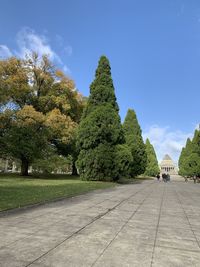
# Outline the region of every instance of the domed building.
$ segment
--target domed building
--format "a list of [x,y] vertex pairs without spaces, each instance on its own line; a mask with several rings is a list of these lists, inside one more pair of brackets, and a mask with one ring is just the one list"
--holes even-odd
[[166,154],[160,164],[160,168],[161,174],[163,173],[167,173],[171,175],[175,175],[178,174],[178,170],[177,170],[176,166],[171,158],[168,154]]

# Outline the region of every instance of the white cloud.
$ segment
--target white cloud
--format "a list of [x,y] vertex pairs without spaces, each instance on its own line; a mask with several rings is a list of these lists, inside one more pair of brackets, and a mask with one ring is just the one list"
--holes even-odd
[[[33,29],[26,27],[24,27],[18,32],[16,36],[17,48],[16,50],[12,52],[8,47],[4,45],[0,45],[0,58],[7,58],[11,56],[11,55],[15,55],[21,58],[25,58],[25,56],[31,54],[33,51],[38,53],[39,56],[45,55],[44,54],[49,56],[50,60],[56,64],[59,64],[63,71],[69,74],[70,73],[70,69],[64,63],[61,58],[55,51],[50,44],[50,42],[47,37],[46,35],[36,33]],[[69,56],[72,54],[72,50],[71,46],[67,46],[65,45],[62,37],[58,35],[55,38],[60,50],[61,50],[66,54]]]
[[28,54],[32,53],[33,51],[38,53],[39,56],[42,56],[44,54],[48,55],[51,60],[56,62],[62,65],[62,61],[55,51],[52,49],[46,36],[37,34],[34,30],[26,27],[21,30],[17,33],[17,42],[18,48],[17,55],[23,58]]
[[192,138],[193,134],[194,133],[185,133],[181,131],[171,131],[169,127],[161,127],[157,125],[153,125],[150,127],[144,132],[143,137],[145,141],[148,137],[154,148],[156,152],[159,163],[161,161],[165,154],[169,154],[175,162],[177,162],[182,148],[185,144],[188,137]]
[[12,53],[9,48],[5,45],[0,45],[0,58],[4,58],[2,59],[7,58],[12,56]]

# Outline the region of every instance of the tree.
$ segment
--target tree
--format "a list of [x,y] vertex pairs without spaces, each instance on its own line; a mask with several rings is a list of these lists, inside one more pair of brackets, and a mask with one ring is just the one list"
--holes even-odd
[[126,143],[129,148],[130,148],[133,160],[132,161],[130,168],[130,172],[132,176],[135,176],[144,173],[146,166],[147,161],[147,157],[145,147],[145,145],[142,138],[142,132],[139,124],[134,110],[130,109],[128,109],[123,126],[123,128],[125,135]]
[[195,130],[194,136],[192,140],[192,142],[188,137],[187,142],[185,148],[183,148],[181,154],[179,158],[179,174],[185,176],[192,176],[197,175],[195,176],[200,176],[200,132],[199,130]]
[[48,129],[44,124],[45,120],[45,116],[41,112],[37,112],[32,106],[24,106],[21,110],[12,113],[12,116],[10,116],[10,112],[4,112],[0,117],[0,123],[2,127],[2,123],[6,116],[9,121],[9,129],[6,129],[1,139],[4,145],[3,150],[6,154],[21,160],[21,175],[28,175],[28,168],[35,158],[41,157],[43,155],[44,151],[48,149],[48,142],[47,142],[49,134]]
[[91,112],[98,106],[100,106],[104,104],[112,106],[117,113],[119,110],[119,108],[116,100],[115,91],[112,78],[111,75],[111,69],[110,64],[108,60],[105,56],[101,56],[100,60],[99,61],[98,68],[96,69],[95,78],[91,85],[90,86],[90,95],[88,100],[88,104],[83,115],[86,116]]
[[150,142],[148,138],[147,137],[146,144],[146,148],[147,160],[147,164],[145,172],[145,175],[150,176],[156,176],[159,172],[160,171],[159,168],[157,159],[155,151],[153,146]]
[[187,161],[189,173],[189,175],[194,176],[200,176],[200,130],[195,130],[194,136],[192,140],[191,149],[191,153],[188,158]]
[[84,111],[83,116],[78,129],[77,138],[77,145],[79,152],[77,164],[82,179],[91,180],[102,180],[111,181],[119,179],[120,175],[119,171],[116,166],[117,145],[124,143],[124,137],[119,115],[118,112],[118,105],[116,100],[109,61],[104,55],[100,59],[96,72],[95,79],[90,87],[90,94],[86,108]]
[[76,167],[76,162],[78,158],[78,151],[76,145],[76,131],[74,131],[73,135],[69,143],[65,145],[65,144],[59,142],[56,146],[59,154],[63,155],[63,156],[67,157],[71,156],[71,161],[72,159],[71,165],[72,163],[71,170],[72,168],[71,173],[73,176],[78,175],[78,171]]
[[[5,145],[5,140],[13,145],[7,144],[1,153],[8,154],[12,154],[22,161],[22,165],[26,167],[26,172],[22,170],[22,174],[27,173],[27,166],[37,157],[42,155],[43,146],[38,146],[37,133],[33,133],[34,138],[30,138],[29,131],[31,132],[36,128],[38,123],[40,124],[40,129],[45,129],[45,134],[47,130],[49,135],[43,134],[41,138],[45,145],[57,147],[59,145],[67,146],[70,143],[81,117],[84,105],[84,102],[82,97],[75,88],[74,82],[66,76],[60,70],[56,70],[45,54],[41,59],[34,53],[24,60],[15,58],[11,58],[0,61],[0,108],[2,115],[0,133],[0,145]],[[22,123],[19,116],[21,110],[24,114],[28,112],[28,115],[24,117],[24,123],[32,119],[30,111],[32,111],[35,117],[34,121],[35,125],[25,124],[19,127]],[[34,150],[30,158],[26,159],[15,152],[20,149],[22,155],[28,153],[22,150],[29,146],[29,151]],[[19,135],[22,140],[26,141],[27,145],[15,142],[15,136]],[[39,114],[43,117],[43,121],[37,121]]]
[[65,157],[56,153],[50,151],[50,153],[47,153],[45,157],[46,158],[35,160],[33,164],[32,163],[33,171],[36,174],[42,173],[49,174],[53,172],[56,173],[60,173],[65,172],[65,173],[70,171],[71,163],[71,157]]
[[121,144],[116,146],[115,155],[115,167],[120,178],[127,177],[125,178],[129,178],[131,177],[130,168],[131,164],[133,160],[133,158],[131,152],[129,148],[126,144]]
[[13,57],[6,60],[0,60],[0,102],[1,108],[8,104],[11,104],[13,108],[14,107],[23,108],[24,105],[27,104],[28,99],[31,93],[32,95],[33,93],[32,89],[29,85],[28,80],[29,82],[27,69],[25,67],[22,60]]
[[192,147],[192,143],[190,139],[191,138],[188,138],[186,144],[186,146],[182,148],[182,149],[179,159],[178,163],[179,167],[179,174],[185,176],[189,175],[188,172],[187,168],[187,164],[186,161],[191,152]]

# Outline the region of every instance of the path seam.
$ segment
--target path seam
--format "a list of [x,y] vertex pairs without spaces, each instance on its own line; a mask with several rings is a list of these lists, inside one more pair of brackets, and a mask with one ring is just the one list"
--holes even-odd
[[196,236],[192,227],[189,219],[185,210],[181,201],[179,197],[179,194],[178,194],[176,189],[174,189],[175,192],[177,196],[177,198],[181,207],[188,222],[190,229],[191,230],[196,241],[199,248],[200,248],[200,244]]
[[[24,237],[18,239],[6,245],[0,246],[0,249],[8,247],[11,245],[11,246],[19,241],[23,240],[29,237],[34,235],[42,230],[44,228],[40,228],[40,229],[36,231],[33,233],[28,234]],[[102,201],[98,202],[95,204],[91,206],[90,206],[84,210],[87,210],[96,206],[106,201],[108,201],[112,199],[113,198],[108,198]],[[65,221],[65,219],[61,219],[57,221],[57,223],[60,222]],[[41,215],[36,215],[38,216],[34,216],[33,219],[35,219],[39,217],[41,217]],[[74,198],[81,196],[82,195],[76,195],[78,196],[71,197],[71,199]],[[56,212],[53,213],[55,214],[59,214],[62,212],[60,211]],[[104,189],[96,189],[98,190],[93,190],[95,191],[102,190]],[[47,214],[51,214],[51,211],[50,211],[48,212],[47,213]],[[60,202],[58,201],[54,201],[56,202],[51,202],[53,203]],[[65,199],[67,200],[68,199],[66,198],[62,200],[66,200]],[[27,209],[31,209],[33,208],[28,208],[27,206]],[[94,193],[92,192],[87,192],[90,193]],[[54,222],[51,224],[54,225]],[[52,225],[48,226],[51,227],[51,226]],[[1,214],[0,217],[1,219]],[[26,210],[25,211],[26,213]],[[95,217],[94,218],[95,220]]]
[[157,239],[158,232],[161,215],[161,212],[163,204],[166,187],[166,185],[164,182],[164,186],[161,202],[159,212],[158,221],[157,223],[155,236],[153,248],[151,262],[150,267],[154,266],[153,265],[155,250]]
[[143,200],[138,206],[137,208],[129,218],[122,226],[119,230],[114,237],[103,250],[99,256],[97,258],[92,264],[91,267],[93,267],[102,256],[107,249],[109,248],[112,243],[117,237],[119,234],[124,228],[127,224],[134,216],[137,212],[144,202],[149,196],[149,195],[153,193],[151,191]]
[[[51,252],[52,251],[61,245],[66,241],[73,237],[75,235],[79,233],[87,227],[96,221],[104,216],[110,212],[115,209],[125,201],[129,200],[132,197],[138,193],[144,190],[148,187],[149,187],[149,184],[148,185],[141,189],[137,191],[133,194],[127,198],[121,201],[116,205],[113,208],[109,209],[105,212],[97,216],[91,221],[87,224],[82,227],[78,230],[74,232],[69,236],[63,240],[58,244],[44,253],[33,261],[27,264],[25,267],[27,267],[34,263]],[[152,185],[154,183],[153,181],[150,185]]]

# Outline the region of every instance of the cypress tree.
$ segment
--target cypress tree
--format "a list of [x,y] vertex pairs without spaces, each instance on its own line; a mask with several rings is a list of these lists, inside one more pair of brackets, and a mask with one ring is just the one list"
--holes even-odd
[[119,109],[116,100],[109,61],[104,55],[100,58],[96,73],[95,78],[90,87],[90,95],[88,101],[88,103],[79,126],[77,137],[77,146],[80,152],[78,157],[77,164],[81,178],[87,180],[104,180],[109,181],[116,180],[120,177],[120,172],[117,166],[117,156],[119,149],[118,145],[124,143],[124,137],[119,115],[118,113]]
[[200,132],[199,130],[195,130],[194,136],[192,140],[192,142],[188,137],[187,142],[185,148],[183,148],[181,154],[179,158],[179,174],[185,176],[192,176],[196,175],[199,176],[200,174]]
[[183,147],[181,151],[181,153],[179,157],[178,163],[179,169],[179,175],[180,175],[184,176],[183,169],[183,163],[185,151],[185,147]]
[[200,130],[195,130],[194,136],[192,141],[193,145],[193,152],[196,153],[200,155]]
[[146,148],[147,160],[147,164],[145,172],[145,175],[150,176],[156,176],[159,172],[160,171],[159,168],[157,159],[155,151],[153,146],[150,142],[148,138],[146,141]]
[[187,164],[187,159],[189,156],[191,152],[191,149],[192,143],[190,139],[191,138],[188,138],[186,144],[186,146],[182,148],[182,149],[179,159],[178,163],[179,167],[179,174],[183,176],[185,176],[189,175],[188,172],[189,172]]
[[85,117],[97,107],[97,106],[106,104],[106,105],[110,104],[109,105],[114,108],[117,113],[119,112],[119,108],[116,100],[115,91],[112,78],[111,75],[111,69],[110,64],[108,60],[105,56],[101,56],[100,60],[99,61],[98,66],[96,70],[95,77],[94,81],[91,83],[90,88],[90,95],[88,100],[88,104],[84,111],[83,118]]
[[145,145],[142,138],[142,132],[139,124],[137,118],[135,111],[131,109],[128,109],[123,126],[124,133],[127,146],[130,148],[133,160],[130,166],[130,170],[131,176],[135,176],[144,173],[146,167],[147,161],[147,157],[145,147]]
[[195,176],[200,176],[200,130],[195,130],[194,136],[192,140],[191,153],[188,158],[188,163],[187,161],[189,168],[189,174],[192,176],[197,175]]

